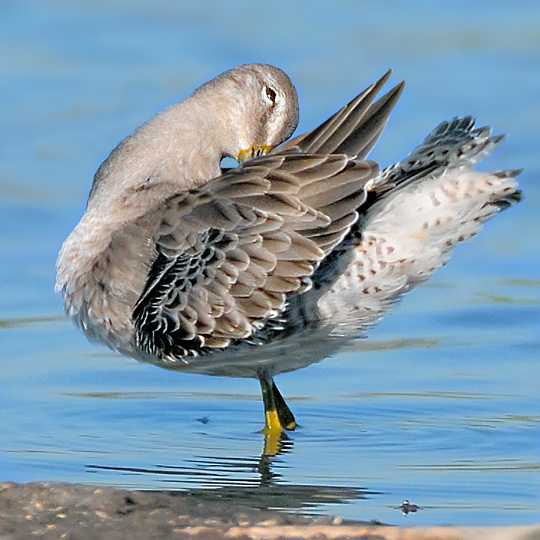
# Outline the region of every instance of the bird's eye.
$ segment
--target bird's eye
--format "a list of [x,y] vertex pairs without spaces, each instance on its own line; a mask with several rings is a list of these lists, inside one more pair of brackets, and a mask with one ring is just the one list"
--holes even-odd
[[272,88],[265,86],[262,90],[262,94],[263,98],[269,106],[273,107],[275,105],[276,101],[276,93]]

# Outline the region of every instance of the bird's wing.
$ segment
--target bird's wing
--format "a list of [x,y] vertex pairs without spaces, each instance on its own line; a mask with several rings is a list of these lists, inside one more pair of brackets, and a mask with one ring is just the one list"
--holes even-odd
[[492,130],[490,126],[475,127],[476,119],[470,115],[462,117],[455,117],[447,121],[443,121],[404,159],[385,169],[377,190],[382,192],[404,187],[412,182],[426,179],[433,175],[441,175],[444,170],[453,169],[470,170],[491,153],[506,140],[506,135],[492,135]]
[[372,183],[381,176],[379,166],[374,162],[351,159],[345,155],[309,155],[292,153],[265,157],[247,162],[197,190],[173,196],[152,213],[160,221],[155,241],[155,255],[147,276],[146,285],[134,308],[135,343],[141,351],[171,360],[225,347],[237,340],[247,339],[285,309],[289,298],[309,288],[311,275],[319,264],[347,234],[357,218],[356,209],[361,206]]
[[380,80],[370,86],[318,127],[311,131],[298,136],[276,148],[273,153],[279,154],[286,153],[343,154],[360,159],[365,159],[380,137],[385,127],[391,112],[403,91],[405,83],[400,83],[374,103],[375,98],[392,74],[390,69]]

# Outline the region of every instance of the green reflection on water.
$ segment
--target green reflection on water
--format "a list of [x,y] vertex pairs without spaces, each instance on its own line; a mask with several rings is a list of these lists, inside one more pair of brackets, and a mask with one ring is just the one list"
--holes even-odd
[[66,318],[62,315],[58,315],[56,316],[33,317],[14,319],[8,319],[0,320],[0,329],[9,328],[16,328],[29,326],[33,326],[39,324],[54,322],[64,322]]
[[477,296],[478,298],[491,303],[496,304],[519,305],[540,305],[540,298],[520,298],[512,297],[505,295],[489,293],[479,293]]

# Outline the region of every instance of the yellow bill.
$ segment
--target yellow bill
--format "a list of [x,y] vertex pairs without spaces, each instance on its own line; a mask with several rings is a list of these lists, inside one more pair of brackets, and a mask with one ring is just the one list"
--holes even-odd
[[272,150],[272,146],[259,145],[255,145],[246,149],[242,149],[239,153],[237,159],[238,162],[241,163],[246,161],[257,157],[261,157],[266,155]]

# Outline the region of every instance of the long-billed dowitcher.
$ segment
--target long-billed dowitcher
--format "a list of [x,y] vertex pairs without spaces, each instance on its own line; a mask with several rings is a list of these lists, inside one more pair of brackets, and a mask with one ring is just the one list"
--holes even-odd
[[[407,158],[384,170],[366,158],[384,128],[404,86],[403,82],[375,101],[390,71],[314,130],[288,141],[298,122],[297,90],[284,72],[267,64],[237,66],[200,87],[190,97],[162,111],[122,141],[97,170],[84,216],[63,245],[57,263],[57,289],[62,292],[67,314],[88,338],[134,358],[166,368],[260,379],[268,434],[294,429],[297,423],[273,381],[274,375],[323,359],[344,340],[375,324],[398,297],[446,263],[457,245],[477,234],[485,221],[521,199],[516,180],[519,170],[477,172],[474,167],[504,141],[504,136],[492,136],[490,127],[475,128],[472,116],[443,121]],[[239,166],[230,170],[220,169],[223,156],[237,158]]]

